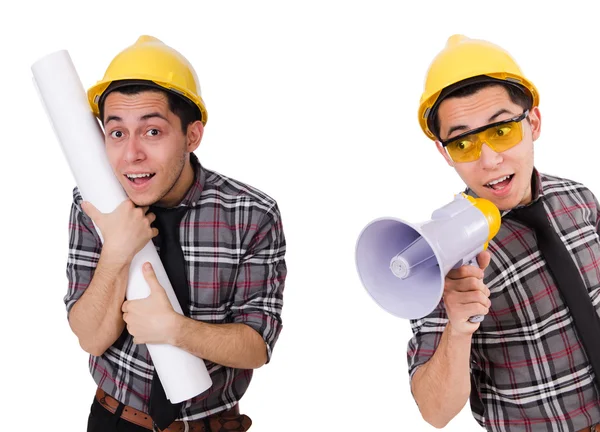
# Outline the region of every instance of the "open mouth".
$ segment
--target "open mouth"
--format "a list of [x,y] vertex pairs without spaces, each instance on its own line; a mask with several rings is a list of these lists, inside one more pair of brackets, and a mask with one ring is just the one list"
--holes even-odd
[[503,189],[509,185],[512,180],[514,176],[514,174],[510,174],[512,175],[507,175],[492,181],[486,184],[485,187],[498,191],[499,191]]
[[155,173],[141,173],[137,174],[125,174],[125,177],[131,182],[137,185],[142,185],[146,183],[153,177],[154,177]]

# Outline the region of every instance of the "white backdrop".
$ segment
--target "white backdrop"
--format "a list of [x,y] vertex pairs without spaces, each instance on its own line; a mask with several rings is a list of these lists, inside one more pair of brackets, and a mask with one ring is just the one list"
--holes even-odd
[[[204,140],[196,153],[206,166],[262,189],[280,203],[288,246],[288,276],[285,293],[284,328],[270,364],[258,370],[240,407],[253,418],[255,431],[360,430],[434,431],[422,420],[408,388],[406,345],[411,334],[408,322],[391,317],[372,302],[360,284],[354,266],[354,245],[361,228],[374,217],[389,215],[415,221],[427,219],[433,210],[449,201],[464,187],[419,128],[416,113],[427,66],[453,32],[496,42],[511,52],[541,93],[542,135],[536,146],[536,166],[543,171],[581,181],[598,194],[600,183],[597,173],[597,43],[600,35],[595,15],[575,0],[554,8],[546,2],[485,3],[480,1],[428,1],[402,7],[400,1],[205,2],[104,1],[100,2],[10,2],[2,8],[0,77],[3,85],[0,101],[2,212],[1,351],[3,429],[34,430],[27,422],[35,419],[61,431],[84,431],[95,387],[87,368],[87,358],[68,327],[63,299],[66,290],[67,224],[74,181],[31,82],[30,65],[42,56],[59,49],[68,49],[86,89],[100,79],[112,57],[143,34],[150,34],[181,51],[196,66],[209,114]],[[467,406],[444,430],[478,430]]]

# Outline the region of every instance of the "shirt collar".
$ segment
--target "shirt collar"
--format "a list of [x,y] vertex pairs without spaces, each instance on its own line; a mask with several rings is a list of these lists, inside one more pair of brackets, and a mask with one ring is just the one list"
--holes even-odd
[[[519,208],[526,207],[536,202],[544,197],[544,186],[542,178],[538,170],[534,166],[531,180],[532,188],[532,200],[529,204],[523,205],[519,205],[513,209],[505,210],[500,211],[502,218],[511,211]],[[465,194],[470,196],[474,198],[480,198],[477,194],[469,188],[467,187],[464,192]]]

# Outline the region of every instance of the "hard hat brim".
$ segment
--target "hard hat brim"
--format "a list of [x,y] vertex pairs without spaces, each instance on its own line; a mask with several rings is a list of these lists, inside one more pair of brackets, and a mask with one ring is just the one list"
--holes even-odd
[[128,78],[116,80],[99,82],[88,90],[88,99],[94,115],[100,117],[99,106],[110,93],[120,88],[132,85],[142,85],[151,88],[155,88],[163,91],[168,92],[181,98],[187,102],[199,111],[201,121],[205,126],[207,121],[207,112],[202,100],[192,100],[189,95],[170,87],[167,87],[156,81],[134,78],[129,79]]
[[98,107],[103,104],[107,96],[114,91],[122,88],[135,85],[149,87],[147,88],[155,89],[170,93],[182,99],[197,111],[199,120],[203,120],[203,114],[197,105],[186,97],[181,94],[166,88],[152,81],[146,80],[132,79],[130,80],[119,80],[111,82],[108,86],[102,93],[98,100]]
[[436,117],[437,111],[441,103],[457,91],[471,85],[482,83],[498,84],[504,86],[509,85],[521,91],[529,100],[529,104],[528,108],[531,109],[535,101],[534,97],[528,89],[522,85],[509,80],[496,78],[488,75],[479,75],[458,82],[443,89],[439,94],[427,114],[426,124],[429,131],[433,134],[434,129],[434,120]]

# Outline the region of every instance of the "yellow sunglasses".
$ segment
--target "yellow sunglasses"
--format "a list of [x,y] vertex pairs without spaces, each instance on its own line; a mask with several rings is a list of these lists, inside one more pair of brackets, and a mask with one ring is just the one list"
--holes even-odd
[[529,110],[525,110],[520,116],[506,120],[486,125],[462,134],[445,141],[441,141],[441,145],[445,147],[451,159],[455,162],[470,162],[479,159],[484,142],[495,152],[500,153],[509,149],[520,143],[523,138],[523,129],[521,123],[528,115]]

